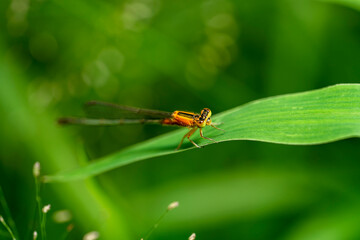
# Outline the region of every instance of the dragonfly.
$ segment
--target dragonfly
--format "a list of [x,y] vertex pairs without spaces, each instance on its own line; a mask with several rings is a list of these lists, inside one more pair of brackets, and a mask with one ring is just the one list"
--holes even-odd
[[218,130],[225,131],[216,126],[222,123],[213,123],[211,119],[212,113],[209,108],[203,108],[199,115],[198,113],[183,111],[177,111],[170,112],[133,107],[98,101],[90,101],[85,104],[85,111],[89,117],[66,117],[58,119],[58,123],[62,125],[74,125],[103,126],[109,126],[131,124],[160,124],[166,126],[170,126],[187,127],[189,130],[182,138],[176,150],[180,149],[181,145],[186,137],[196,148],[202,148],[197,144],[190,138],[199,128],[200,133],[200,137],[217,143],[215,140],[204,136],[203,131],[203,127],[210,126]]

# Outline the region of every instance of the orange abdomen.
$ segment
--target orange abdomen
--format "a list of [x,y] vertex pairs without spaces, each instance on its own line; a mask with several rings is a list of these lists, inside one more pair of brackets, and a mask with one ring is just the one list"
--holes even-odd
[[172,115],[172,118],[167,118],[163,120],[162,124],[167,125],[175,125],[185,127],[194,127],[196,126],[195,122],[194,117],[195,114],[190,112],[176,111],[174,111]]

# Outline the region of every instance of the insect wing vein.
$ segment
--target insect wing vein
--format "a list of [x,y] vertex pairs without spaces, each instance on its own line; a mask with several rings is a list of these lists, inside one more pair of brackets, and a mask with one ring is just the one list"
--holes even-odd
[[110,103],[97,101],[91,101],[86,103],[84,107],[85,111],[87,117],[94,118],[117,119],[162,119],[171,117],[172,113],[170,112],[147,109],[138,108]]

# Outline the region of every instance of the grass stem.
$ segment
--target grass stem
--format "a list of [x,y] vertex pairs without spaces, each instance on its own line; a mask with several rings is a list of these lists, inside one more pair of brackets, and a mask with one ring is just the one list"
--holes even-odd
[[1,185],[0,187],[0,207],[1,205],[5,213],[5,215],[8,219],[9,225],[9,227],[14,230],[13,231],[15,236],[19,236],[18,235],[15,223],[13,219],[8,205],[3,191]]
[[73,224],[69,224],[66,229],[66,231],[62,238],[64,240],[66,240],[71,231],[73,230],[74,226]]
[[11,229],[7,223],[6,223],[5,219],[1,216],[0,217],[0,221],[7,230],[8,231],[12,238],[12,240],[16,240],[16,239]]
[[175,208],[179,206],[179,202],[173,202],[169,204],[166,210],[159,218],[153,226],[148,232],[146,236],[143,238],[141,239],[145,240],[148,239],[153,232],[159,225],[160,223],[167,214],[170,211]]
[[38,215],[40,227],[40,231],[41,239],[44,240],[45,240],[45,235],[44,231],[42,227],[43,216],[42,209],[42,203],[40,195],[40,183],[41,185],[40,178],[40,163],[38,162],[37,161],[34,165],[33,170],[33,174],[35,182],[35,194],[38,211]]
[[46,212],[43,212],[42,216],[41,227],[41,232],[42,240],[45,240],[46,238],[46,226],[45,228],[46,222]]

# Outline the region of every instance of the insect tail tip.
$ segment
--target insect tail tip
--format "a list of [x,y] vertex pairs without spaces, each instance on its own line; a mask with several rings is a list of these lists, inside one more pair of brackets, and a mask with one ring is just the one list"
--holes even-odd
[[83,105],[88,106],[95,105],[97,101],[93,100],[87,102]]
[[65,125],[71,123],[71,120],[68,118],[59,118],[58,120],[57,118],[57,123],[60,125]]

